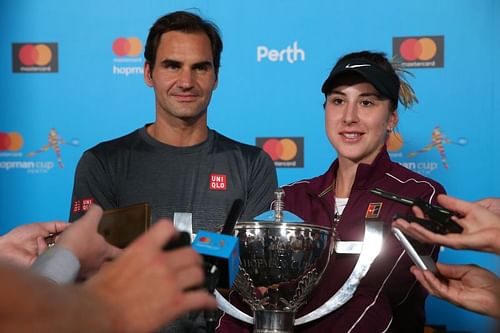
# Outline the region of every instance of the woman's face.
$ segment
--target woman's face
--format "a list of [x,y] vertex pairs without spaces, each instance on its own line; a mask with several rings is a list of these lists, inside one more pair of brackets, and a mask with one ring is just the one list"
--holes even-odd
[[389,99],[382,97],[371,83],[355,80],[350,82],[346,80],[336,87],[327,97],[325,105],[325,119],[326,130],[329,140],[336,150],[340,161],[347,160],[356,163],[372,163],[381,148],[385,143],[388,131],[396,126],[398,119],[396,112],[391,112]]

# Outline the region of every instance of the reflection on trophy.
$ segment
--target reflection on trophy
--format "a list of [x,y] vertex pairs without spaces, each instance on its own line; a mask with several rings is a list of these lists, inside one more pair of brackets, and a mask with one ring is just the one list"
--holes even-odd
[[240,241],[240,272],[235,281],[235,288],[252,310],[254,315],[254,326],[255,332],[292,332],[295,318],[295,312],[306,300],[307,296],[318,282],[328,263],[333,250],[334,240],[333,235],[329,229],[301,223],[260,222],[245,222],[236,224],[235,231]]
[[[335,241],[335,231],[328,228],[305,223],[296,216],[283,209],[282,199],[283,193],[281,189],[275,191],[274,214],[269,218],[247,222],[237,222],[235,232],[240,244],[240,271],[233,286],[253,312],[253,318],[236,308],[216,291],[216,296],[221,310],[238,319],[254,325],[254,332],[263,333],[278,333],[293,332],[294,325],[300,325],[319,318],[335,310],[347,302],[352,297],[360,281],[366,274],[380,250],[382,243],[382,224],[378,222],[366,222],[364,242]],[[304,316],[296,319],[295,314],[300,307],[307,302],[307,297],[318,283],[330,261],[334,259],[335,253],[359,254],[359,259],[350,276],[344,284],[325,304]]]
[[240,272],[235,281],[235,288],[252,310],[254,317],[254,332],[293,332],[296,311],[306,300],[312,289],[318,282],[327,266],[334,248],[334,235],[330,228],[321,227],[299,222],[283,222],[283,214],[280,193],[275,203],[275,221],[240,222],[235,226],[235,231],[240,243]]

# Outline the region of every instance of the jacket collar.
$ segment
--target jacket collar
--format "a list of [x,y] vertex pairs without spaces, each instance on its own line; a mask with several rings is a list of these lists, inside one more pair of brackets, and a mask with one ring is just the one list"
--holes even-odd
[[[355,179],[352,190],[365,190],[369,189],[390,170],[393,163],[390,158],[385,145],[381,150],[376,157],[372,164],[365,164],[363,163],[359,164],[357,169]],[[307,186],[307,192],[314,196],[322,197],[333,191],[333,185],[339,164],[337,158],[331,165],[325,174],[312,179]]]

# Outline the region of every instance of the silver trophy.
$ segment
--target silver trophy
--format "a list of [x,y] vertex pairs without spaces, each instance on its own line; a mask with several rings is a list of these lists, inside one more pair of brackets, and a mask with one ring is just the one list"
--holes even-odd
[[[348,301],[354,293],[360,280],[365,276],[371,264],[380,251],[382,243],[382,224],[378,222],[365,222],[365,238],[363,242],[341,242],[335,240],[335,230],[298,221],[296,216],[284,210],[282,202],[283,191],[279,188],[275,193],[274,209],[271,216],[261,220],[246,222],[238,222],[235,227],[235,233],[240,242],[240,270],[233,287],[249,306],[253,313],[253,318],[231,304],[216,291],[219,308],[234,317],[248,323],[253,323],[255,333],[278,333],[293,332],[294,325],[300,325],[319,318],[335,310]],[[335,253],[360,254],[359,259],[351,275],[338,292],[320,307],[300,318],[295,318],[296,311],[307,301],[307,297],[318,283],[329,262],[334,259]]]
[[334,235],[332,229],[299,222],[284,222],[281,197],[282,192],[277,190],[274,206],[274,221],[263,221],[241,222],[236,224],[235,233],[240,243],[240,271],[235,281],[234,287],[253,311],[254,325],[254,332],[293,332],[295,314],[299,307],[305,303],[308,296],[320,279],[328,264],[334,249]]

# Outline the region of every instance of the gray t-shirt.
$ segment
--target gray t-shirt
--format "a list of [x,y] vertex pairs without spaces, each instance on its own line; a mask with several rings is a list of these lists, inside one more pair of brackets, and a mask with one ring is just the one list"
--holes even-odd
[[269,210],[277,184],[275,167],[269,156],[259,148],[237,142],[210,130],[207,141],[191,147],[174,147],[162,143],[149,136],[143,127],[123,137],[99,144],[84,153],[77,167],[72,197],[70,222],[83,215],[86,203],[95,202],[105,209],[117,208],[148,201],[152,208],[153,221],[163,217],[173,218],[174,212],[185,212],[192,213],[194,233],[199,229],[212,229],[222,224],[234,200],[238,198],[244,200],[244,209],[240,220],[249,220],[263,212]]
[[[250,220],[269,209],[277,183],[275,167],[270,157],[261,148],[237,142],[209,129],[207,141],[191,147],[175,147],[164,144],[149,136],[145,126],[123,137],[99,144],[84,153],[77,167],[72,197],[70,222],[80,217],[89,203],[95,202],[105,209],[124,207],[138,203],[146,202],[151,205],[153,222],[162,217],[173,218],[174,213],[192,213],[192,232],[200,230],[215,230],[223,224],[234,200],[241,199],[245,202],[240,221]],[[203,325],[203,316],[190,315],[170,325],[168,332],[188,332],[199,331],[194,323]]]

